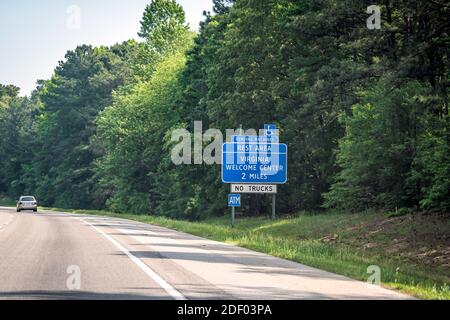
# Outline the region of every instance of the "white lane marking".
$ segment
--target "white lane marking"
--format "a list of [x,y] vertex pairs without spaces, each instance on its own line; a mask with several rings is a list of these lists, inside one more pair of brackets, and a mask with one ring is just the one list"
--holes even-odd
[[160,276],[138,258],[132,254],[124,247],[119,243],[100,229],[88,222],[82,219],[79,219],[88,225],[101,234],[116,246],[120,250],[125,254],[139,267],[153,280],[157,283],[171,296],[176,300],[187,300],[185,296],[168,283]]

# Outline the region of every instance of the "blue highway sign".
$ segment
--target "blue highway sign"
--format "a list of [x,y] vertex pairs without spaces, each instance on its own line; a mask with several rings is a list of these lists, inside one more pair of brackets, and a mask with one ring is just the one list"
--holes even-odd
[[279,137],[277,136],[254,136],[246,135],[242,136],[232,135],[231,138],[232,143],[266,143],[264,144],[271,143],[279,143]]
[[222,155],[222,179],[223,183],[265,184],[283,184],[287,182],[287,144],[256,142],[240,142],[238,143],[227,143],[223,144]]
[[275,136],[277,132],[277,126],[274,124],[265,124],[264,127],[264,135],[267,136]]
[[239,194],[229,194],[228,197],[228,206],[231,207],[240,207],[241,205],[241,195]]

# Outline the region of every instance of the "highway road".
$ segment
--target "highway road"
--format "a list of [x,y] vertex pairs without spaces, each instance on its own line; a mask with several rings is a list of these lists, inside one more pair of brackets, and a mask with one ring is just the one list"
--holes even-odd
[[406,299],[410,298],[399,293],[299,264],[234,246],[213,241],[159,227],[121,219],[43,211],[37,214],[30,212],[16,213],[13,208],[0,207],[0,299],[179,299],[218,299],[222,300],[237,299]]

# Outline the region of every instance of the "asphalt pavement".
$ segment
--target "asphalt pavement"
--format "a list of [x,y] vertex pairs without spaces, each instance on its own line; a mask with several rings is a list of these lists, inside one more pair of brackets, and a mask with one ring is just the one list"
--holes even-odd
[[259,300],[276,299],[409,299],[410,297],[397,292],[296,263],[227,244],[221,243],[160,227],[123,219],[43,211],[36,213],[25,211],[17,214],[14,208],[0,207],[0,299],[100,299],[104,300],[131,299],[173,299],[182,300],[211,299],[218,300],[251,299]]

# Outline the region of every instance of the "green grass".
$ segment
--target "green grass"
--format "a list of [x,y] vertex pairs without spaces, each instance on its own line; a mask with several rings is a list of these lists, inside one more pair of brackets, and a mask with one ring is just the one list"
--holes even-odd
[[[450,299],[450,287],[449,268],[444,266],[421,264],[416,260],[398,253],[392,253],[392,243],[397,241],[397,237],[407,234],[418,239],[421,234],[416,232],[419,227],[428,233],[432,228],[436,236],[449,234],[450,224],[433,222],[428,225],[423,221],[432,221],[431,219],[409,222],[402,226],[395,225],[380,232],[372,233],[370,230],[379,228],[378,221],[398,224],[405,220],[397,220],[372,212],[353,214],[338,213],[312,214],[303,213],[298,216],[274,221],[263,218],[238,218],[236,228],[230,228],[228,218],[214,218],[199,222],[190,222],[151,216],[126,214],[118,214],[102,211],[72,210],[71,212],[92,214],[129,219],[170,228],[214,240],[229,243],[333,272],[359,280],[366,281],[368,277],[367,267],[374,264],[381,268],[382,285],[424,299]],[[336,240],[327,241],[323,238],[329,236],[333,238],[337,235]],[[367,248],[363,246],[370,242],[373,247]]]
[[16,206],[16,201],[15,201],[12,199],[8,197],[1,195],[0,196],[0,206]]

